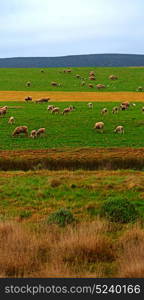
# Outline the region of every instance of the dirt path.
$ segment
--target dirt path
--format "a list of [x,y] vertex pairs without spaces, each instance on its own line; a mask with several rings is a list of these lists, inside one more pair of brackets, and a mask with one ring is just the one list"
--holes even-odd
[[128,101],[133,102],[143,102],[144,100],[144,93],[140,92],[50,92],[38,91],[40,92],[32,91],[28,91],[30,92],[24,91],[0,91],[0,101],[23,101],[25,97],[29,95],[33,97],[33,100],[40,99],[38,98],[45,97],[50,97],[52,101],[60,102],[71,101],[75,102],[76,101],[83,101],[114,102]]

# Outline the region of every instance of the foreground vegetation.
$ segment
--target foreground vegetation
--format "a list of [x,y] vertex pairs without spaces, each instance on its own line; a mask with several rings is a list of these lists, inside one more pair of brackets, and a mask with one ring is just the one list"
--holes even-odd
[[[61,113],[64,108],[70,105],[74,105],[76,109],[70,113],[65,115],[59,114],[51,114],[51,112],[47,111],[47,104],[42,104],[18,102],[1,102],[1,106],[8,105],[8,113],[0,119],[0,150],[33,149],[61,148],[66,147],[73,147],[71,148],[80,147],[131,147],[138,148],[144,146],[144,140],[142,139],[144,126],[144,116],[141,110],[143,105],[142,103],[136,103],[136,106],[130,108],[126,111],[121,111],[117,114],[112,114],[112,109],[117,103],[94,103],[94,108],[89,110],[87,103],[81,102],[76,103],[72,102],[56,103],[52,101],[49,103],[60,107]],[[24,125],[28,126],[29,131],[43,127],[47,128],[45,136],[35,139],[28,138],[23,136],[13,138],[12,133],[15,127],[20,125]],[[103,121],[105,125],[103,134],[93,129],[95,122]],[[114,128],[119,125],[123,125],[125,130],[125,134],[114,134]],[[104,106],[108,108],[109,112],[107,115],[101,116],[101,110]],[[8,122],[9,116],[14,116],[15,120],[15,125],[9,125]]]
[[[122,198],[135,205],[139,218],[144,218],[144,205],[143,201],[144,195],[144,176],[143,172],[127,170],[115,171],[90,171],[92,172],[78,170],[73,172],[67,171],[42,171],[14,172],[0,172],[0,188],[1,192],[0,197],[0,213],[1,219],[7,219],[24,220],[30,222],[37,222],[42,221],[47,222],[50,214],[55,212],[62,208],[71,211],[76,221],[93,220],[97,215],[101,215],[101,209],[105,201],[118,201],[119,204]],[[122,220],[122,215],[118,220],[118,221]]]
[[124,277],[133,278],[144,277],[143,255],[144,251],[144,173],[130,170],[112,171],[95,171],[91,172],[79,170],[74,172],[64,171],[43,171],[15,172],[0,172],[0,262],[1,268],[0,273],[0,277],[94,277]]
[[[55,91],[97,91],[96,84],[102,84],[106,85],[106,89],[103,91],[135,91],[139,86],[143,86],[144,79],[144,75],[143,68],[136,68],[106,67],[98,68],[72,68],[72,73],[64,73],[65,68],[49,68],[43,69],[45,73],[41,73],[41,69],[37,68],[26,69],[14,68],[7,69],[0,68],[0,90],[2,91],[6,90],[7,91]],[[96,80],[94,81],[89,80],[89,71],[95,71]],[[109,76],[113,74],[118,76],[118,80],[113,81],[109,80]],[[62,86],[55,87],[50,84],[53,80]],[[30,87],[26,87],[26,82],[30,80],[32,84]],[[88,88],[89,83],[95,84],[93,89]],[[77,73],[82,78],[76,78]]]
[[112,278],[118,277],[127,278],[144,278],[144,266],[143,262],[144,244],[144,224],[140,223],[133,225],[121,226],[118,224],[113,224],[103,219],[96,218],[94,222],[85,222],[74,226],[70,225],[63,229],[52,225],[42,225],[34,229],[19,223],[11,222],[0,222],[0,262],[1,268],[0,273],[0,277],[19,277],[17,278],[28,277],[32,278],[36,277],[40,278],[57,277],[90,277],[101,278],[105,277]]

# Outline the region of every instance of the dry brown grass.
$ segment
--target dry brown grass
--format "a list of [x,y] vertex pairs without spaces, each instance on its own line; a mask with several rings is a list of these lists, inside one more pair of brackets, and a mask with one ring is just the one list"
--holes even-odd
[[99,265],[92,273],[90,270],[90,264],[99,262],[112,261],[114,260],[114,249],[112,240],[104,235],[107,230],[107,223],[98,219],[97,221],[90,224],[86,224],[76,225],[79,227],[69,227],[64,231],[52,226],[53,227],[44,225],[36,232],[32,231],[20,224],[11,222],[0,222],[0,255],[1,277],[81,277],[96,276],[101,277],[103,273],[103,268]]
[[5,277],[23,277],[27,274],[31,274],[37,270],[39,270],[43,261],[47,260],[49,257],[48,253],[49,253],[50,246],[48,238],[42,236],[39,238],[34,234],[28,230],[24,228],[19,224],[5,222],[0,224],[0,262],[1,270],[2,274],[5,274]]
[[53,256],[54,262],[57,257],[57,264],[61,264],[68,265],[71,272],[81,273],[89,270],[91,264],[94,264],[102,262],[112,262],[115,258],[115,252],[113,242],[108,236],[104,235],[105,228],[105,224],[101,223],[96,222],[88,223],[80,225],[76,228],[71,228],[67,232],[62,235],[60,240],[58,244],[53,251],[54,257]]
[[119,268],[118,277],[129,278],[144,278],[144,230],[142,229],[138,226],[134,226],[133,228],[128,231],[126,231],[120,239],[119,242],[119,246],[121,250],[121,252],[120,256],[118,260],[119,264]]
[[99,218],[90,223],[82,223],[75,226],[69,226],[62,230],[56,226],[49,226],[44,224],[39,227],[34,229],[27,227],[23,224],[11,222],[0,222],[0,264],[1,268],[0,277],[16,277],[21,278],[25,277],[36,278],[66,278],[70,277],[83,278],[93,277],[97,278],[112,277],[140,278],[144,278],[144,231],[139,224],[124,230],[122,234],[110,235],[116,231],[112,229],[112,225],[106,221]]
[[[121,169],[136,169],[140,170],[143,169],[144,161],[144,148],[137,148],[139,149],[131,148],[122,148],[75,148],[57,149],[35,150],[18,150],[14,151],[10,150],[6,151],[0,150],[0,168],[5,171],[10,170],[28,170],[36,168],[40,165],[47,169],[54,170],[68,169],[69,170],[83,169],[88,170],[99,170],[106,169],[110,170]],[[35,157],[35,159],[32,158]]]
[[[42,92],[30,91],[31,95],[33,99],[34,100],[35,100],[42,97],[50,97],[52,101],[61,102],[74,101],[72,102],[77,101],[79,102],[84,101],[109,102],[115,102],[130,101],[139,102],[144,101],[144,95],[143,93],[135,92],[50,92],[52,91],[47,92],[41,91]],[[0,101],[19,101],[24,101],[24,99],[27,93],[26,91],[0,91]]]

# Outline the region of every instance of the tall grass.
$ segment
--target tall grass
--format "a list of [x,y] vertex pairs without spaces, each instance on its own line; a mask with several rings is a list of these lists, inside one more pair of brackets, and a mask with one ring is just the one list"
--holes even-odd
[[43,225],[33,230],[19,223],[9,222],[0,222],[0,260],[1,270],[0,277],[14,277],[18,278],[29,277],[41,277],[45,278],[52,277],[98,277],[113,277],[144,278],[144,229],[139,225],[124,227],[120,230],[113,225],[101,219],[95,221],[90,223],[84,223],[74,226],[69,226],[64,229],[60,229],[54,226],[49,226]]

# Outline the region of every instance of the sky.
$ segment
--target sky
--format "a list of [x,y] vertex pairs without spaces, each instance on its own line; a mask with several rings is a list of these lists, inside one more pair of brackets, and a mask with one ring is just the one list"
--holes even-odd
[[0,0],[0,57],[26,57],[45,56],[49,57],[82,54],[111,53],[121,53],[144,54],[144,0],[4,0]]

